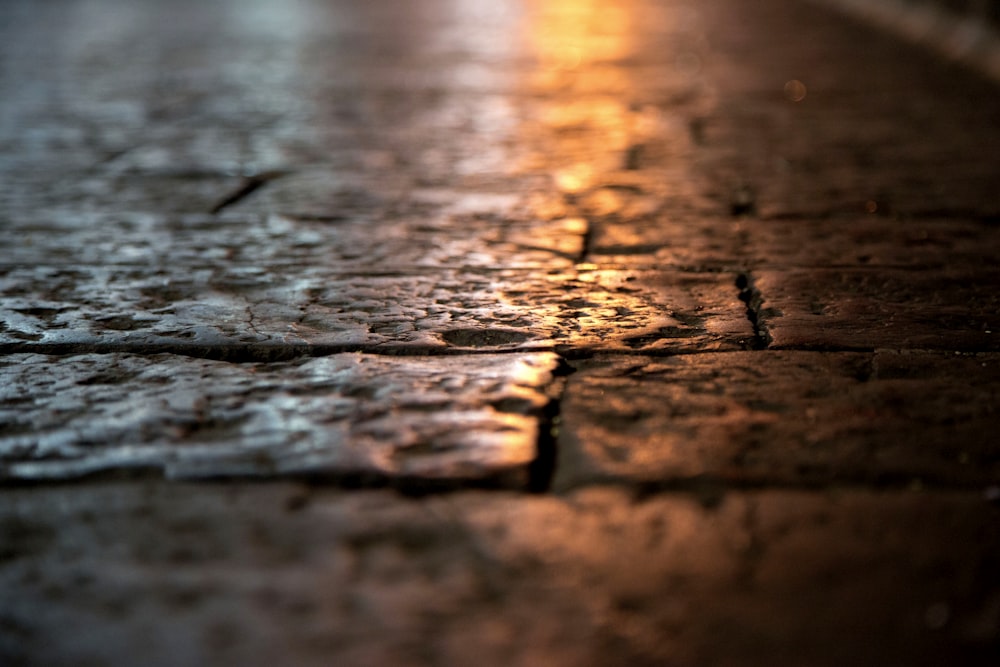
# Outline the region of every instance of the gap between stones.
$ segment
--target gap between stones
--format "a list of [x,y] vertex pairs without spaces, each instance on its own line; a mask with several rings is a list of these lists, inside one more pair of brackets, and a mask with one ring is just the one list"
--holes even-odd
[[[534,458],[528,465],[526,477],[515,483],[510,474],[479,480],[456,480],[392,479],[379,477],[350,475],[298,475],[273,479],[295,479],[309,483],[336,486],[344,489],[391,488],[407,495],[422,495],[470,489],[520,490],[534,494],[550,493],[559,462],[558,444],[562,407],[568,387],[568,377],[577,371],[569,360],[591,357],[596,351],[576,349],[443,349],[417,346],[390,348],[367,345],[333,346],[244,345],[238,346],[214,345],[57,345],[40,352],[36,346],[26,344],[15,350],[0,345],[0,354],[12,352],[39,352],[57,355],[84,353],[130,353],[140,355],[167,353],[237,363],[278,362],[297,358],[329,356],[340,353],[361,353],[388,356],[449,356],[487,354],[519,354],[547,352],[556,354],[557,365],[547,386],[540,388],[549,400],[534,416],[538,422]],[[772,488],[784,486],[779,480],[736,480],[699,477],[627,484],[639,496],[667,492],[691,494],[708,504],[716,503],[727,491],[747,488]],[[748,272],[737,276],[735,283],[754,332],[753,350],[766,350],[771,342],[762,306],[764,297],[754,283],[752,275]],[[84,478],[88,479],[162,477],[162,471],[152,469],[110,472]],[[263,185],[267,179],[252,180],[230,197],[232,203]],[[903,486],[910,480],[883,480],[874,480],[879,488]],[[804,479],[793,488],[814,489],[829,486]],[[638,352],[617,351],[614,356],[631,356]],[[587,236],[593,233],[592,223],[588,223]],[[590,250],[585,242],[582,257]]]
[[[562,405],[568,386],[568,377],[577,371],[568,360],[592,356],[593,352],[578,350],[538,350],[512,349],[454,350],[420,347],[390,349],[364,345],[299,347],[284,345],[265,346],[185,345],[75,345],[50,346],[44,351],[50,354],[99,353],[129,353],[143,355],[166,353],[237,363],[274,362],[306,357],[328,356],[347,352],[401,356],[449,356],[479,354],[550,352],[556,354],[557,362],[548,385],[540,390],[550,398],[535,416],[537,424],[534,458],[528,465],[526,482],[521,487],[527,493],[542,494],[550,492],[558,465],[558,444]],[[492,485],[502,489],[513,485],[506,483],[502,476],[498,480],[454,480],[445,482],[428,480],[384,479],[321,476],[305,479],[339,486],[343,488],[375,488],[388,486],[409,494],[437,493],[465,488],[488,488]],[[766,329],[760,320],[759,309],[763,299],[747,274],[741,274],[736,281],[741,300],[747,304],[747,314],[754,326],[755,342],[753,349],[765,349],[768,341]],[[262,186],[267,180],[252,181],[226,199],[230,204]],[[590,252],[589,241],[593,234],[593,223],[588,221],[580,261]],[[132,475],[163,474],[156,470],[143,471],[125,471]],[[38,351],[25,343],[24,351]],[[0,354],[11,351],[2,346]],[[223,201],[216,209],[229,205]]]
[[575,260],[576,264],[586,263],[591,254],[596,231],[595,227],[596,223],[592,220],[584,217],[585,227],[581,239],[581,248],[579,253]]
[[755,285],[751,273],[741,273],[736,280],[736,287],[740,290],[739,299],[746,304],[746,315],[753,327],[754,339],[751,348],[755,350],[763,350],[768,348],[772,341],[764,316],[764,312],[762,306],[765,300],[763,295]]
[[[206,483],[225,484],[299,482],[308,486],[336,488],[345,491],[388,489],[410,498],[467,491],[520,492],[535,495],[550,494],[559,464],[559,437],[562,424],[562,407],[568,391],[570,376],[579,371],[569,357],[556,353],[557,362],[550,382],[539,390],[549,398],[544,406],[532,415],[537,421],[535,453],[525,472],[507,471],[485,478],[439,480],[410,477],[393,478],[373,473],[303,473],[269,477],[253,476],[209,477],[181,480],[190,483]],[[795,481],[759,475],[747,478],[734,478],[723,475],[699,475],[640,481],[607,478],[558,489],[555,495],[562,495],[590,486],[609,486],[627,490],[638,503],[648,497],[666,494],[686,495],[710,509],[722,502],[727,493],[775,489],[795,491],[866,490],[904,491],[912,487],[913,475],[883,472],[867,478],[848,480],[833,480],[803,474]],[[3,486],[32,487],[115,481],[169,480],[157,466],[95,472],[76,478],[48,479],[0,478]],[[935,492],[968,492],[967,486],[926,478],[921,480],[923,489]],[[876,371],[870,367],[861,380],[866,382]],[[517,354],[523,350],[503,350],[490,353]],[[712,355],[718,352],[701,351],[694,354]],[[623,352],[613,356],[634,356]]]
[[285,175],[284,172],[274,171],[269,171],[245,176],[239,185],[221,198],[213,205],[209,211],[210,214],[215,215],[246,198],[269,182]]
[[550,399],[544,407],[538,417],[535,459],[529,464],[527,488],[528,493],[543,494],[550,491],[558,464],[558,439],[561,422],[561,410],[568,384],[568,377],[577,371],[562,355],[557,355],[557,366],[552,372],[552,380],[547,390]]

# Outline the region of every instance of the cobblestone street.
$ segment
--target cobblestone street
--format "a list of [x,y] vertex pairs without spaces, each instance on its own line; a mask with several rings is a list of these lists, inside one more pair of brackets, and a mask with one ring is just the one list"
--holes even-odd
[[10,1],[0,4],[0,664],[17,665],[624,665],[801,667],[1000,664],[1000,93],[990,74],[846,17],[822,3],[799,0],[420,0]]

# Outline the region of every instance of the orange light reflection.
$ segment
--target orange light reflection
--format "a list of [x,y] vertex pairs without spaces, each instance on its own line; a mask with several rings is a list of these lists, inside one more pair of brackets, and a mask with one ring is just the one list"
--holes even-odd
[[623,66],[634,49],[634,15],[627,2],[613,6],[597,0],[549,0],[538,4],[527,16],[529,43],[538,66],[528,83],[531,95],[543,101],[533,119],[542,150],[533,156],[531,167],[549,169],[558,190],[571,195],[584,192],[598,183],[602,175],[619,164],[623,153],[634,139],[636,128],[629,106],[635,87]]

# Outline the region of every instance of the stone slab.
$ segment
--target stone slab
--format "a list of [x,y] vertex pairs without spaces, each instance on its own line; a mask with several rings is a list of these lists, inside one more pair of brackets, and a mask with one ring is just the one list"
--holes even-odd
[[1000,226],[986,222],[957,219],[911,219],[881,215],[876,209],[872,214],[821,220],[796,220],[746,221],[747,245],[745,252],[752,257],[752,267],[868,267],[942,269],[953,267],[961,270],[991,266],[1000,249]]
[[266,266],[223,262],[212,266],[186,266],[178,262],[163,266],[74,266],[0,267],[0,349],[5,352],[115,350],[141,352],[176,351],[203,356],[255,357],[339,350],[465,350],[557,348],[580,351],[596,349],[657,351],[742,348],[752,343],[753,334],[732,275],[604,269],[584,266],[570,271],[438,269],[363,274],[340,273],[322,265]]
[[993,333],[1000,310],[1000,272],[985,266],[955,266],[931,271],[835,269],[796,270],[762,270],[753,272],[753,285],[762,299],[761,318],[776,348],[861,349],[889,348],[902,349],[930,349],[960,351],[1000,351],[1000,338]]
[[220,215],[100,214],[87,215],[77,212],[70,214],[31,215],[9,222],[0,229],[0,245],[8,250],[0,259],[0,266],[83,265],[155,267],[180,263],[194,269],[223,265],[296,266],[304,264],[356,272],[378,272],[418,267],[535,268],[572,268],[582,251],[586,224],[575,218],[528,222],[508,220],[485,214],[441,214],[374,220],[361,213],[314,216],[271,215],[265,216]]
[[[771,89],[751,99],[735,97],[721,103],[714,113],[695,122],[701,149],[695,160],[700,176],[710,182],[721,195],[743,186],[752,193],[753,213],[767,219],[842,217],[863,214],[871,203],[885,213],[921,219],[948,217],[995,218],[1000,211],[989,195],[996,162],[980,147],[998,142],[988,119],[997,109],[978,105],[976,100],[990,96],[984,89],[974,98],[974,85],[939,103],[903,92],[888,102],[870,100],[869,94],[823,89],[806,79],[809,94],[799,105],[786,99],[782,87],[796,76],[790,71],[787,79],[771,81]],[[956,108],[956,100],[966,97],[967,108]]]
[[839,667],[843,665],[993,665],[1000,640],[1000,582],[994,564],[1000,556],[999,510],[979,493],[763,492],[729,494],[710,508],[687,496],[653,496],[638,501],[626,492],[596,488],[559,498],[469,491],[414,500],[379,491],[346,493],[286,484],[172,485],[151,482],[0,490],[0,587],[0,658],[9,665],[123,664],[140,656],[150,667],[181,664],[304,665],[365,664],[414,666],[475,663],[485,665],[715,665]]
[[237,364],[165,355],[139,356],[114,354],[55,357],[16,354],[0,357],[0,479],[51,480],[119,470],[152,469],[169,478],[311,475],[375,482],[427,483],[489,482],[524,485],[536,453],[538,422],[547,403],[557,361],[553,354],[479,355],[468,357],[405,358],[347,354],[280,364]]
[[727,219],[659,214],[643,220],[627,219],[597,226],[589,247],[592,261],[634,267],[692,267],[725,269],[843,267],[931,268],[985,266],[990,264],[1000,251],[1000,227],[985,222],[956,219],[912,220],[882,216],[877,211],[867,215],[787,220]]
[[995,437],[996,414],[1000,407],[995,389],[1000,379],[1000,357],[996,354],[963,355],[927,352],[828,353],[759,351],[681,356],[662,359],[606,358],[576,363],[580,370],[570,378],[561,407],[556,488],[606,481],[669,487],[706,481],[793,486],[823,484],[943,484],[975,487],[1000,482],[1000,448]]
[[60,173],[55,169],[3,174],[5,186],[0,192],[0,227],[8,228],[14,219],[26,217],[66,217],[77,215],[87,218],[89,214],[127,214],[131,213],[180,214],[207,213],[229,193],[238,189],[243,181],[239,174],[206,168],[196,165],[175,165],[170,169],[137,173],[118,173],[112,170],[84,169]]
[[[196,159],[204,166],[225,164],[251,168],[274,158],[273,137],[295,124],[294,144],[312,143],[312,153],[322,157],[345,147],[316,141],[327,130],[368,141],[407,121],[415,135],[430,113],[470,97],[441,95],[442,89],[469,92],[511,88],[521,77],[507,50],[482,33],[510,27],[512,17],[501,11],[479,10],[457,17],[437,3],[399,10],[335,7],[317,1],[286,9],[263,6],[250,12],[227,6],[208,8],[193,2],[178,2],[169,12],[149,2],[138,2],[126,12],[107,2],[99,1],[60,13],[48,10],[10,11],[2,28],[3,58],[13,66],[0,80],[0,89],[7,103],[1,118],[7,135],[0,142],[11,151],[0,162],[20,169],[27,166],[90,167],[110,155],[133,151],[129,164],[151,164],[167,153],[174,162]],[[41,42],[61,44],[59,51],[39,47]],[[401,96],[409,89],[420,89],[422,95]],[[31,85],[25,85],[25,72],[31,72]],[[424,38],[413,39],[414,29]]]
[[590,247],[590,259],[596,263],[634,267],[672,267],[703,270],[741,271],[751,264],[754,255],[748,252],[749,230],[745,221],[706,216],[674,215],[666,213],[652,216],[644,220],[626,219],[596,225]]

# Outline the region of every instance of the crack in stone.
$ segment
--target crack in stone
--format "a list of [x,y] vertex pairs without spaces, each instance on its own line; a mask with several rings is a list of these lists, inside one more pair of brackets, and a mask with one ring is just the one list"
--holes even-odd
[[585,263],[591,254],[595,235],[595,221],[585,218],[585,228],[581,237],[581,246],[579,254],[576,259],[577,264]]
[[531,493],[542,494],[550,491],[558,463],[558,439],[561,422],[561,407],[566,393],[568,376],[576,372],[576,368],[570,365],[563,356],[558,356],[556,368],[552,372],[552,380],[545,390],[551,398],[542,410],[538,420],[538,430],[535,459],[529,464],[527,490]]
[[251,306],[249,304],[245,310],[247,317],[247,325],[251,331],[259,336],[265,337],[256,327],[255,321],[255,317]]
[[120,148],[108,151],[93,167],[97,168],[108,165],[112,163],[135,150],[135,147]]
[[736,287],[740,290],[739,299],[746,304],[746,314],[753,327],[754,339],[751,347],[755,350],[767,349],[772,341],[768,326],[765,320],[764,313],[762,306],[765,300],[761,292],[756,288],[752,276],[748,273],[743,273],[736,278]]
[[643,154],[645,151],[645,146],[640,143],[636,143],[629,146],[626,150],[623,158],[623,162],[622,166],[624,170],[633,171],[641,169],[643,158]]
[[285,173],[276,171],[270,171],[251,175],[244,177],[241,183],[233,190],[222,197],[209,211],[209,213],[215,215],[219,213],[244,199],[257,190],[271,181],[281,177]]

